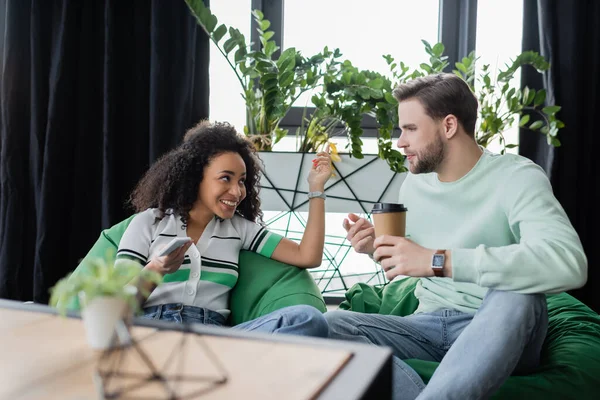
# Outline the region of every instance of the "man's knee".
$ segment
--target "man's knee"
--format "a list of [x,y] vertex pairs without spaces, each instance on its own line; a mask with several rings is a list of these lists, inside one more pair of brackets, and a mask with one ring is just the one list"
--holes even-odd
[[502,309],[517,318],[537,318],[544,317],[547,313],[547,307],[546,296],[543,294],[524,294],[515,292],[494,290],[490,290],[486,296],[485,301],[494,303],[495,308]]

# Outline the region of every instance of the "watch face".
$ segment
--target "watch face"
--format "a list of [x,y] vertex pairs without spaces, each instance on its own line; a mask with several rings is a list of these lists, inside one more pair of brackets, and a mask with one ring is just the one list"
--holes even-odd
[[443,254],[435,254],[433,255],[432,266],[434,267],[438,267],[442,268],[444,265],[444,260],[445,258]]

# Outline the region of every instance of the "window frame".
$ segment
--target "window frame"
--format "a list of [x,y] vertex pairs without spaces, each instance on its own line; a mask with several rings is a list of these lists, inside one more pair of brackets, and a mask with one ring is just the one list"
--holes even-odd
[[[476,42],[477,0],[439,0],[438,31],[438,41],[444,43],[449,64],[447,70],[451,71],[456,62],[475,50]],[[284,39],[283,32],[285,0],[252,0],[252,10],[259,9],[271,23],[270,29],[274,32],[273,38],[279,47],[283,48]],[[294,136],[295,128],[300,127],[304,107],[292,107],[286,116],[281,120],[280,127],[289,130],[288,136]],[[369,116],[364,116],[361,125],[364,131],[363,137],[376,138],[377,134],[375,119]],[[260,46],[257,30],[258,26],[252,17],[251,28],[251,39],[255,46]],[[308,108],[306,113],[311,114],[314,108]],[[394,133],[399,133],[397,128]],[[274,55],[277,57],[279,53]]]

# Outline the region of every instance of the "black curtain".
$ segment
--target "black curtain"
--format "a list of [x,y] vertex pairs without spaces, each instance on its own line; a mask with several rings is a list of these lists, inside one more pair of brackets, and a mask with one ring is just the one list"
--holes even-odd
[[600,164],[597,160],[597,153],[600,148],[600,138],[597,121],[600,108],[600,2],[595,0],[564,1],[544,0],[524,0],[523,50],[537,50],[551,62],[551,70],[541,78],[535,71],[523,70],[521,83],[530,87],[545,88],[548,92],[547,103],[563,106],[557,117],[567,125],[558,133],[562,146],[558,148],[547,146],[544,136],[524,130],[520,135],[520,153],[536,162],[545,169],[551,181],[556,196],[564,208],[581,239],[588,258],[588,283],[582,288],[571,293],[596,311],[600,312],[600,267],[594,256],[597,244],[595,240],[600,222]]
[[126,1],[120,0],[89,1],[73,0],[0,0],[0,48],[3,52],[0,98],[0,298],[47,302],[49,287],[74,268],[97,238],[101,230],[132,214],[124,205],[132,188],[153,161],[180,142],[186,129],[208,115],[208,38],[195,22],[183,0]]

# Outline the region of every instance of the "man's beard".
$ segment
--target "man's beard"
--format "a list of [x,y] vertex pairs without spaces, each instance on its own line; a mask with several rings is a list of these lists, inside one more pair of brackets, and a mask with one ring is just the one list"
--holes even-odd
[[410,171],[414,174],[429,173],[436,171],[444,158],[446,149],[444,143],[437,133],[434,140],[426,146],[426,148],[417,154],[417,162],[414,166],[414,171]]

